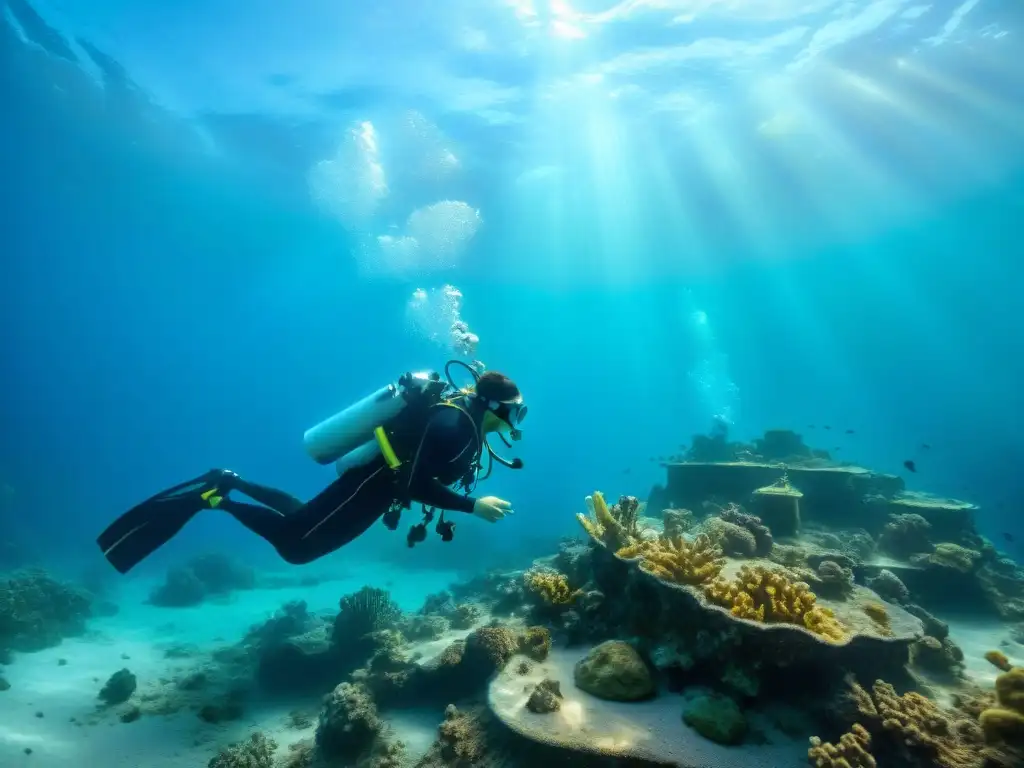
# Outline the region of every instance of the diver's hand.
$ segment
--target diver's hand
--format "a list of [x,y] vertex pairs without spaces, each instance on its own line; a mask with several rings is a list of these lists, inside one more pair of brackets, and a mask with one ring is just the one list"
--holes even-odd
[[509,502],[493,496],[486,496],[475,501],[473,511],[473,515],[489,522],[495,522],[502,519],[509,514],[515,514]]

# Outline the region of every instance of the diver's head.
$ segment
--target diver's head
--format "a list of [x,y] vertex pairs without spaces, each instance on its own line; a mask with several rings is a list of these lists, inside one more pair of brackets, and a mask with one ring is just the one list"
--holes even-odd
[[482,423],[483,434],[494,432],[505,432],[513,440],[521,439],[522,434],[519,428],[527,414],[527,407],[517,386],[509,377],[495,371],[489,371],[482,374],[475,385],[475,397],[486,408]]

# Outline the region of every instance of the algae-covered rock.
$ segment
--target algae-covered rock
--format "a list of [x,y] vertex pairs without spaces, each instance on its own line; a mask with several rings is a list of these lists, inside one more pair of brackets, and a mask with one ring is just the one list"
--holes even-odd
[[97,696],[108,706],[113,706],[127,701],[137,689],[137,680],[135,675],[125,668],[113,674],[107,681]]
[[686,704],[682,716],[685,723],[706,738],[717,743],[727,745],[736,745],[742,741],[747,731],[747,722],[740,708],[732,698],[710,691],[696,696]]
[[577,663],[574,669],[574,680],[577,687],[597,697],[615,701],[633,701],[650,697],[656,692],[655,684],[650,671],[635,649],[627,643],[620,641],[608,641],[593,648],[588,655]]
[[559,682],[545,678],[533,688],[525,707],[530,711],[537,714],[545,714],[557,711],[561,708],[562,695]]

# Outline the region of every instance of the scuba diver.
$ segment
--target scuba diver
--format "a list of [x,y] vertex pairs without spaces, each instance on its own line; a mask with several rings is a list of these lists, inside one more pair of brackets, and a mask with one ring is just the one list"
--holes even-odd
[[[470,497],[478,481],[489,477],[494,461],[513,469],[523,468],[521,459],[506,460],[492,449],[486,436],[497,433],[507,447],[523,436],[519,428],[528,411],[519,389],[509,377],[496,372],[481,373],[474,367],[454,359],[445,365],[445,383],[437,373],[408,373],[304,433],[305,450],[320,464],[335,464],[339,478],[306,503],[282,491],[247,481],[229,470],[217,469],[168,489],[135,506],[110,525],[96,540],[108,561],[120,572],[125,574],[179,532],[200,510],[221,509],[270,543],[288,564],[306,564],[334,551],[361,535],[380,517],[391,530],[397,529],[401,512],[414,502],[422,504],[424,521],[412,526],[406,538],[410,548],[426,538],[426,529],[437,509],[442,510],[435,529],[444,542],[452,539],[455,523],[444,518],[444,511],[468,513],[492,523],[514,512],[509,502],[492,496]],[[449,371],[453,364],[463,365],[476,381],[470,389],[457,389]],[[249,496],[256,504],[229,498],[233,491]],[[489,459],[487,472],[481,477],[485,455]]]

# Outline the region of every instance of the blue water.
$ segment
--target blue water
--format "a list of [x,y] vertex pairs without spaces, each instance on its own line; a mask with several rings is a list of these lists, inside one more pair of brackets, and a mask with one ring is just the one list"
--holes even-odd
[[[1019,237],[1024,200],[1024,73],[1015,54],[1024,18],[1016,4],[989,0],[915,6],[902,2],[705,4],[684,20],[685,4],[578,2],[574,16],[557,3],[453,3],[442,12],[400,1],[357,12],[328,2],[9,2],[0,29],[0,154],[2,209],[0,476],[8,488],[2,534],[73,570],[101,565],[92,539],[114,515],[158,489],[217,465],[309,498],[333,477],[303,454],[300,435],[315,422],[412,368],[440,368],[453,353],[408,327],[411,291],[455,284],[464,295],[462,316],[481,339],[479,358],[516,379],[530,405],[519,474],[498,468],[485,491],[513,501],[517,514],[493,527],[466,520],[450,546],[433,539],[415,550],[379,526],[331,560],[477,569],[549,551],[556,537],[577,532],[573,516],[593,489],[644,496],[663,475],[656,462],[722,417],[742,439],[785,426],[842,459],[905,476],[909,487],[976,501],[983,534],[1024,533],[1020,523],[1024,252]],[[478,209],[483,224],[446,271],[429,262],[367,274],[355,252],[364,240],[394,231],[414,209],[448,198]],[[361,120],[374,123],[382,144],[388,194],[357,227],[312,200],[309,174]],[[191,552],[225,549],[268,567],[278,562],[272,549],[223,516],[203,515],[145,565],[154,575]],[[459,159],[454,170],[423,172],[419,163],[441,147]],[[431,127],[405,146],[401,127],[412,109]]]

